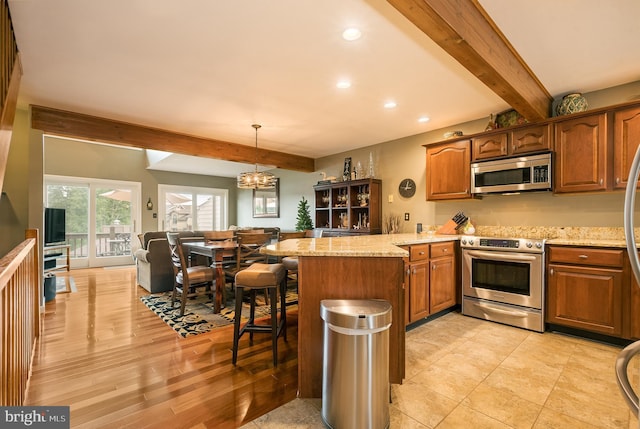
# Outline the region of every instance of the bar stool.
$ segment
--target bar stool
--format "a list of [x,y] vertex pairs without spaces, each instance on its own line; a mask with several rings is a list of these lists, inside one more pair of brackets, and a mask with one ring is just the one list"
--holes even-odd
[[[271,333],[272,338],[273,360],[274,366],[277,366],[277,338],[283,332],[283,337],[286,342],[286,310],[285,306],[286,284],[286,271],[282,264],[271,264],[255,263],[235,275],[235,309],[234,332],[232,364],[236,365],[239,339],[246,332],[250,333],[250,345],[253,345],[253,332]],[[257,290],[267,290],[270,297],[271,313],[269,325],[263,324],[255,324],[254,320],[255,314],[255,299]],[[245,289],[250,292],[250,312],[249,319],[241,329],[240,324],[243,294]],[[280,321],[277,320],[277,297],[280,292]]]
[[294,256],[295,257],[286,257],[282,258],[281,262],[285,270],[287,279],[289,275],[295,273],[296,275],[296,291],[298,291],[298,282],[297,278],[298,264],[298,258]]

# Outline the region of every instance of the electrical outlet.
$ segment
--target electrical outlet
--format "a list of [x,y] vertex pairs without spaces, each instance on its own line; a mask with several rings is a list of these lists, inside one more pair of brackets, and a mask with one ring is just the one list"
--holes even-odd
[[405,221],[409,221],[410,219],[410,215],[408,212],[404,214],[404,219]]
[[388,197],[388,203],[393,203],[393,194],[389,194]]

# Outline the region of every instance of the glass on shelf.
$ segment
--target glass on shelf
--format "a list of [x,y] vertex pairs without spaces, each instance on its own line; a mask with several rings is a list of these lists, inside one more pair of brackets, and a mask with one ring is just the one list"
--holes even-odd
[[368,187],[367,185],[363,185],[358,188],[357,198],[358,202],[358,203],[361,207],[365,207],[368,205],[369,195],[368,191]]
[[328,191],[324,191],[321,198],[322,203],[324,207],[329,207],[330,199],[329,191],[327,190]]

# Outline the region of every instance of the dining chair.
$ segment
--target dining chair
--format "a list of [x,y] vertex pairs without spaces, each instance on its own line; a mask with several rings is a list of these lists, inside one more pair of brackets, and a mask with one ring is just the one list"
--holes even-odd
[[[233,230],[223,230],[221,231],[204,231],[203,234],[205,242],[209,244],[215,242],[236,241],[235,234]],[[233,249],[223,251],[223,261],[222,265],[224,269],[235,266],[236,262],[236,251],[237,250]]]
[[171,304],[172,309],[179,294],[180,296],[180,316],[184,315],[186,304],[188,298],[206,294],[210,295],[213,300],[213,287],[215,276],[215,272],[212,267],[203,265],[189,266],[188,260],[185,256],[182,241],[178,233],[167,232],[167,240],[170,248],[171,258],[174,274],[174,285]]
[[279,237],[279,241],[282,241],[288,239],[294,239],[305,238],[306,234],[306,231],[297,231],[293,232],[280,232]]
[[305,233],[305,237],[310,238],[321,238],[323,235],[323,230],[318,228],[316,228],[314,229],[306,230]]

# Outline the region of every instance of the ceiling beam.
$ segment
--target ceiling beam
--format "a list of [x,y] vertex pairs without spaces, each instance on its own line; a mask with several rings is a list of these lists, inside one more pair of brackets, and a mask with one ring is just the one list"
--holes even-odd
[[[49,134],[126,146],[170,152],[180,154],[251,164],[256,163],[256,147],[199,137],[92,116],[33,105],[31,109],[31,127]],[[259,164],[289,170],[304,172],[315,172],[314,159],[265,149],[257,149],[257,157]]]
[[505,37],[477,0],[386,0],[394,7],[461,64],[528,120],[533,122],[548,119],[551,109],[552,97]]

